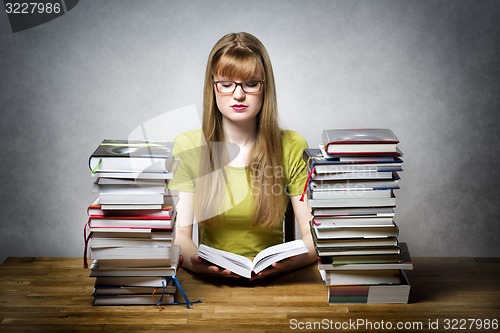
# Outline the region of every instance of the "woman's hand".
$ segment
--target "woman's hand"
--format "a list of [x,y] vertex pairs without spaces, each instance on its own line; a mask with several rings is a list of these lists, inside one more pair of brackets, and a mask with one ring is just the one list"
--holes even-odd
[[190,257],[191,266],[191,270],[197,273],[212,274],[221,276],[239,278],[240,276],[231,272],[230,270],[221,268],[210,263],[203,259],[199,257],[196,254]]
[[266,277],[280,273],[284,273],[287,272],[291,270],[296,266],[294,260],[295,262],[295,256],[294,256],[287,258],[278,262],[274,263],[270,266],[257,274],[251,276],[250,281]]

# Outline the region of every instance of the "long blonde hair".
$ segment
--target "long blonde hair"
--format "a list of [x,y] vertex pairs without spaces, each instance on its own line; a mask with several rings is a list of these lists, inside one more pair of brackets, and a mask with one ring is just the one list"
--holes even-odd
[[[200,225],[210,225],[216,223],[216,214],[207,214],[207,209],[223,211],[226,209],[221,201],[228,185],[225,175],[224,166],[228,164],[229,158],[224,142],[222,123],[222,116],[216,104],[213,80],[214,75],[247,80],[253,76],[259,65],[264,77],[263,105],[257,116],[256,139],[250,155],[250,166],[247,176],[251,186],[254,210],[253,214],[254,224],[262,227],[275,228],[282,222],[285,201],[283,196],[284,190],[283,164],[281,132],[278,123],[277,102],[274,77],[270,59],[265,47],[257,38],[250,34],[242,32],[228,34],[221,38],[214,46],[209,56],[206,70],[204,87],[202,132],[206,145],[201,154],[200,174],[195,195],[195,215]],[[280,191],[275,190],[276,185],[280,187]]]

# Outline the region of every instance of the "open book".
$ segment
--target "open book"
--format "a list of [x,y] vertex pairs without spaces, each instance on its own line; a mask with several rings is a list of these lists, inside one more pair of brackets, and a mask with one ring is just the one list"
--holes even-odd
[[308,252],[307,248],[302,240],[295,240],[295,241],[283,243],[266,248],[257,254],[253,261],[246,257],[225,251],[219,250],[200,243],[198,254],[199,257],[244,277],[250,278],[253,272],[258,273],[274,263],[287,258]]

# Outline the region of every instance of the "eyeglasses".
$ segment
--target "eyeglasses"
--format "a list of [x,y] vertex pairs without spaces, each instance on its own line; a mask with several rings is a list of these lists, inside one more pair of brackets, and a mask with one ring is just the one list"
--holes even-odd
[[215,86],[217,91],[222,94],[233,94],[237,86],[240,86],[245,93],[250,94],[254,94],[260,92],[264,81],[249,81],[238,83],[231,81],[214,81]]

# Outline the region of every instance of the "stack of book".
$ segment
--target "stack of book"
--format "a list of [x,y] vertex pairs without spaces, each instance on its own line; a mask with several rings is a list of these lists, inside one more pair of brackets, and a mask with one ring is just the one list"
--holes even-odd
[[89,221],[86,225],[86,242],[85,257],[88,251],[93,262],[91,266],[91,277],[95,277],[94,305],[159,305],[173,303],[176,289],[175,276],[181,248],[173,245],[176,213],[175,209],[176,195],[167,190],[168,181],[173,177],[179,161],[172,156],[173,143],[118,140],[104,140],[90,157],[89,164],[94,180],[93,191],[98,194],[97,198],[88,208]]
[[307,149],[302,153],[310,174],[306,187],[308,201],[313,217],[310,224],[312,234],[318,256],[318,267],[328,290],[328,303],[408,303],[410,286],[403,270],[413,269],[406,244],[398,242],[399,230],[394,220],[396,201],[394,190],[399,188],[399,171],[402,171],[402,154],[396,145],[400,142],[390,129],[333,129],[324,131],[319,149]]

